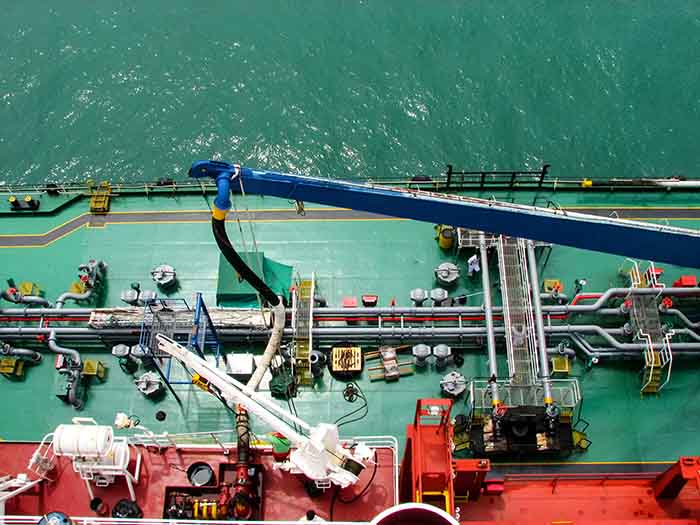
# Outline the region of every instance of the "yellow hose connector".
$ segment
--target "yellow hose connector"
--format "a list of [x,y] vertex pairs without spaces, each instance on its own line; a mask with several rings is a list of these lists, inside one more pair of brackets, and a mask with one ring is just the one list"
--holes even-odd
[[212,205],[212,215],[214,219],[219,220],[225,220],[226,217],[228,213],[228,210],[221,210],[214,205],[213,207]]

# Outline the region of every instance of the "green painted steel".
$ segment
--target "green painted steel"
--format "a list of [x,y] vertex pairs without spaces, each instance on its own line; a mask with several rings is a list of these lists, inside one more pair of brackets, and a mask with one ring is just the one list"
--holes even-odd
[[[372,293],[379,294],[381,306],[395,298],[398,304],[409,304],[408,293],[414,287],[433,288],[433,268],[446,259],[455,261],[465,273],[465,257],[443,252],[436,246],[432,225],[404,220],[366,220],[326,221],[301,220],[253,223],[257,245],[266,257],[293,267],[302,277],[316,272],[321,293],[331,305],[339,305],[343,297]],[[119,305],[119,292],[137,280],[145,288],[154,288],[149,273],[154,265],[166,262],[177,268],[180,287],[177,296],[188,297],[201,290],[208,304],[215,304],[219,256],[207,221],[202,223],[108,224],[100,228],[81,228],[43,248],[0,248],[0,279],[35,280],[52,299],[69,287],[77,272],[77,265],[90,258],[103,258],[109,265],[105,294],[99,305]],[[638,365],[602,365],[587,371],[578,360],[573,372],[582,383],[585,416],[591,423],[590,436],[594,444],[588,453],[569,460],[598,461],[639,461],[670,460],[680,454],[694,454],[700,423],[700,410],[695,387],[699,364],[684,360],[675,366],[671,385],[659,397],[639,398]],[[149,428],[174,432],[212,430],[230,426],[232,422],[215,400],[193,388],[177,386],[184,405],[180,409],[170,396],[157,404],[145,399],[135,390],[132,380],[102,348],[86,349],[86,357],[99,357],[109,365],[108,380],[91,388],[84,414],[109,424],[118,410],[139,415]],[[1,439],[36,439],[77,414],[54,397],[61,379],[53,368],[53,356],[47,354],[42,364],[29,370],[25,381],[17,383],[0,378],[0,392],[5,410],[0,430]],[[404,427],[412,418],[416,397],[439,396],[439,374],[433,370],[402,378],[395,384],[361,382],[371,404],[367,420],[344,428],[346,434],[387,433],[403,437]],[[541,279],[560,278],[571,295],[575,278],[587,278],[586,291],[596,291],[621,284],[618,274],[621,258],[555,246]],[[351,408],[342,398],[343,384],[326,377],[313,389],[302,389],[295,403],[301,415],[312,422],[333,420]],[[191,196],[180,198],[118,198],[113,201],[114,211],[157,211],[161,209],[202,209],[202,200]],[[636,206],[648,204],[631,195],[579,195],[553,196],[569,206],[617,205]],[[50,230],[58,219],[50,217],[42,219],[28,218],[26,225],[17,219],[0,219],[2,233]],[[469,378],[487,376],[485,351],[468,351],[461,371]],[[249,198],[237,200],[238,208],[289,209],[291,205],[284,200]],[[463,278],[454,293],[467,293],[470,305],[481,305],[480,280]],[[658,199],[654,204],[688,206],[688,196]],[[64,221],[86,212],[79,203],[60,213]],[[665,281],[670,282],[686,270],[667,266]],[[242,247],[239,228],[231,227],[231,241]],[[156,410],[165,410],[169,416],[163,424],[153,419]],[[698,221],[673,220],[671,224],[697,228]],[[249,348],[240,344],[225,351],[245,351]],[[533,195],[520,195],[519,199],[533,199]]]
[[[218,268],[216,298],[217,306],[232,307],[258,306],[258,295],[255,289],[247,282],[239,279],[235,271],[222,254],[218,262]],[[263,252],[240,252],[241,257],[251,269],[258,273],[261,277],[275,293],[287,297],[292,281],[293,267],[282,264],[265,257]]]

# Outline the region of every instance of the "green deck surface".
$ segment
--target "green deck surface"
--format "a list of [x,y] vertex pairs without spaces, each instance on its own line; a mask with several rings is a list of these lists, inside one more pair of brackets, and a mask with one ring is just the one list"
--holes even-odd
[[[272,260],[294,267],[294,273],[306,278],[315,271],[322,294],[330,305],[339,305],[344,296],[377,293],[383,306],[395,298],[398,305],[410,305],[408,294],[413,287],[433,288],[433,268],[443,261],[456,259],[437,248],[432,224],[403,220],[294,221],[266,222],[262,214],[254,226],[258,249]],[[75,280],[78,265],[93,257],[109,263],[106,291],[99,305],[120,305],[119,292],[137,280],[145,290],[154,288],[149,272],[155,265],[166,262],[176,267],[181,288],[175,295],[189,299],[200,290],[210,306],[215,304],[219,255],[208,222],[152,224],[108,224],[102,228],[83,227],[42,248],[0,248],[0,279],[35,280],[53,300]],[[684,454],[696,454],[700,421],[699,364],[685,359],[675,364],[670,385],[658,396],[639,397],[641,362],[624,365],[602,364],[588,371],[577,358],[572,374],[579,378],[584,399],[584,416],[591,424],[588,435],[594,444],[586,454],[576,455],[568,461],[667,461]],[[4,440],[36,440],[76,415],[92,417],[102,423],[111,423],[117,411],[138,415],[150,430],[175,432],[216,430],[230,427],[231,419],[215,399],[190,386],[176,387],[184,402],[181,409],[169,395],[157,404],[143,398],[104,348],[84,350],[84,357],[97,356],[109,365],[108,382],[91,387],[86,407],[80,414],[56,399],[56,390],[63,381],[53,367],[53,356],[47,353],[42,364],[28,370],[25,381],[15,383],[0,377],[0,397],[4,407],[0,436]],[[394,383],[369,382],[364,374],[361,385],[369,400],[369,415],[362,421],[342,428],[345,435],[389,434],[403,439],[406,424],[412,421],[416,398],[438,396],[441,375],[432,368]],[[586,293],[621,285],[617,272],[624,258],[556,246],[540,278],[560,278],[571,295],[574,278],[587,278]],[[586,193],[545,195],[515,193],[495,195],[499,198],[544,205],[551,199],[563,206],[692,206],[696,199],[688,194],[635,195],[623,193],[600,194]],[[341,392],[344,386],[326,375],[313,389],[302,387],[295,403],[301,417],[312,423],[333,420],[357,406],[344,402]],[[0,234],[41,233],[87,211],[87,200],[80,201],[48,217],[0,218]],[[202,196],[179,196],[172,198],[116,198],[111,211],[207,210]],[[467,378],[487,376],[486,352],[468,352],[461,371]],[[289,209],[290,203],[278,199],[250,197],[237,202],[238,209]],[[481,305],[480,280],[470,281],[464,277],[457,292],[469,293],[471,305]],[[670,283],[680,274],[699,272],[666,266],[665,282]],[[229,223],[230,240],[240,246],[240,236],[235,220]],[[696,220],[674,220],[671,224],[697,228]],[[156,410],[165,410],[169,417],[161,424],[154,419]],[[243,224],[246,240],[250,244],[249,225]],[[463,410],[463,402],[457,402],[457,410]],[[246,349],[228,347],[227,352]],[[464,256],[457,263],[464,269]]]

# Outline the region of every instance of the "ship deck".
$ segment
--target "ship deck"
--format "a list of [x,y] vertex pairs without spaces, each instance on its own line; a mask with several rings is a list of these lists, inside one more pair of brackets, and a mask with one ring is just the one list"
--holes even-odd
[[[183,449],[169,448],[161,451],[137,447],[141,455],[140,480],[134,487],[136,499],[146,518],[161,518],[166,506],[166,488],[189,487],[186,471],[193,462],[205,462],[213,468],[219,481],[220,465],[235,465],[235,452],[226,456],[217,448]],[[93,514],[84,481],[72,469],[71,462],[66,458],[57,458],[56,468],[48,477],[56,481],[44,481],[38,486],[8,501],[6,511],[8,515],[40,516],[57,510],[72,516],[88,516]],[[313,499],[309,497],[300,478],[272,467],[272,457],[268,455],[255,455],[264,470],[262,485],[263,497],[262,515],[258,518],[267,521],[292,521],[300,518],[312,509],[320,515],[328,517],[335,491],[326,491]],[[367,485],[374,471],[373,466],[362,472],[357,485],[344,490],[341,500],[352,498],[367,486],[367,491],[359,496],[355,505],[346,505],[336,501],[333,507],[333,519],[337,521],[369,521],[381,511],[397,503],[393,488],[396,484],[395,451],[389,448],[378,448],[376,473],[372,485]],[[5,443],[0,445],[3,472],[22,472],[37,445],[26,443]],[[130,499],[128,488],[123,478],[106,488],[92,486],[94,496],[101,499],[111,509],[121,499]],[[133,473],[136,465],[136,450],[134,450],[129,468]]]
[[[168,262],[178,270],[179,289],[174,295],[190,299],[195,292],[202,291],[207,304],[215,305],[219,252],[212,237],[206,200],[202,196],[173,193],[148,196],[114,196],[109,215],[89,215],[87,199],[63,202],[54,213],[35,215],[3,213],[0,217],[0,278],[37,282],[52,301],[75,280],[78,265],[96,257],[108,263],[107,286],[98,306],[119,306],[119,293],[135,281],[151,289],[150,272],[155,265]],[[340,305],[343,297],[377,293],[380,305],[409,305],[409,290],[434,287],[433,269],[444,260],[456,261],[464,272],[467,261],[438,249],[432,224],[309,205],[304,216],[297,215],[289,202],[274,198],[237,197],[236,207],[253,225],[257,249],[271,259],[294,267],[294,272],[306,278],[315,272],[321,292],[330,305]],[[699,362],[685,359],[674,367],[671,382],[659,395],[640,397],[640,362],[604,363],[589,369],[577,358],[571,374],[579,380],[584,400],[583,415],[590,423],[588,435],[593,444],[587,452],[555,460],[557,464],[586,466],[610,463],[660,468],[680,456],[698,453],[697,436],[700,431]],[[6,441],[35,441],[76,415],[91,417],[104,424],[111,424],[117,411],[135,415],[152,431],[187,432],[212,431],[231,427],[231,417],[217,401],[188,385],[175,385],[183,405],[178,405],[170,394],[157,403],[143,397],[104,346],[81,347],[84,356],[102,359],[108,367],[107,382],[90,387],[86,406],[80,414],[54,397],[63,380],[56,372],[49,353],[41,364],[29,369],[23,382],[0,378],[3,413],[0,438]],[[478,196],[545,205],[549,200],[562,207],[693,228],[697,228],[700,210],[692,193],[497,192],[493,190]],[[363,420],[343,427],[343,435],[394,435],[402,442],[406,425],[412,421],[416,398],[439,396],[440,374],[433,370],[401,378],[397,383],[370,382],[365,373],[359,382],[368,399],[369,413]],[[618,274],[621,257],[555,246],[540,278],[560,278],[570,295],[574,279],[587,279],[586,293],[621,285]],[[294,402],[299,415],[310,422],[331,421],[354,408],[341,397],[345,384],[327,376],[312,387],[302,387]],[[488,377],[485,353],[468,351],[460,371],[468,378]],[[456,293],[467,293],[470,305],[480,305],[480,281],[463,278]],[[697,270],[665,266],[664,281],[670,283],[683,274],[697,274]],[[235,212],[229,217],[229,232],[233,243],[241,243]],[[252,246],[249,224],[240,222],[249,250]],[[1,326],[14,326],[18,321],[4,317]],[[166,411],[166,421],[155,420],[156,411]],[[243,343],[230,351],[246,350],[254,347]],[[457,401],[453,414],[464,410],[463,402]],[[37,340],[25,340],[22,344],[38,347]],[[51,207],[49,196],[41,206]],[[2,308],[15,307],[3,301]]]

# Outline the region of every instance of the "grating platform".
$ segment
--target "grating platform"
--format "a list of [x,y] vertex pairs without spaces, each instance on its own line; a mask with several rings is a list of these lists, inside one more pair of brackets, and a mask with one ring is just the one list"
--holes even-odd
[[527,271],[526,246],[526,240],[500,236],[498,243],[499,267],[503,305],[503,309],[509,372],[511,384],[521,386],[533,385],[537,384],[538,361],[532,305],[530,295],[530,283]]

